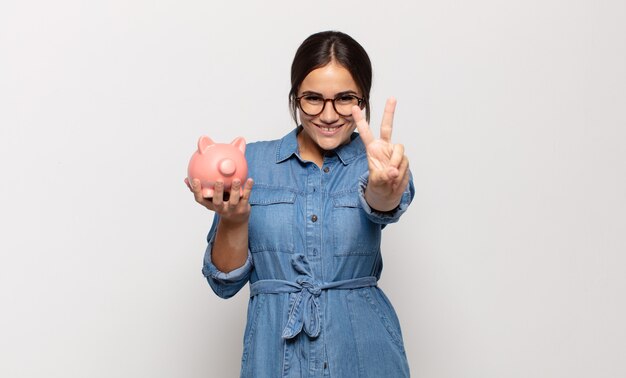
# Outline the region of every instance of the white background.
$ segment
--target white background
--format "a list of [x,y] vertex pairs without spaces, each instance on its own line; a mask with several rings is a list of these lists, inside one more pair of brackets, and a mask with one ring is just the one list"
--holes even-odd
[[381,284],[399,312],[413,376],[434,378],[485,377],[626,377],[626,4],[623,0],[407,1],[275,1],[247,3],[219,1],[97,1],[3,1],[0,6],[0,377],[238,377],[248,289],[227,302],[213,295],[200,270],[211,214],[196,204],[183,183],[187,163],[202,133],[226,142],[241,134],[250,141],[279,138],[293,128],[287,106],[290,61],[302,39],[315,32],[332,28],[349,33],[367,49],[374,64],[373,125],[377,129],[386,96],[399,98],[393,139],[406,145],[416,185],[416,199],[399,224],[387,228],[384,234],[385,267]]

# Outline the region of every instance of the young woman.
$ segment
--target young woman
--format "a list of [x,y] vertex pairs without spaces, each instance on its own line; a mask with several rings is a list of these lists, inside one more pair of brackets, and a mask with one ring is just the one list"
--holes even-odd
[[385,107],[379,139],[369,129],[369,99],[372,76],[371,63],[365,50],[352,37],[339,32],[329,31],[315,34],[306,39],[298,49],[292,64],[289,100],[297,127],[281,139],[248,144],[246,151],[250,178],[244,183],[234,182],[229,198],[225,200],[223,184],[217,182],[213,198],[204,198],[198,180],[188,184],[198,203],[215,212],[204,260],[203,272],[215,293],[224,298],[231,297],[250,281],[250,296],[241,372],[241,377],[409,377],[409,372],[398,319],[392,306],[377,284],[382,268],[381,231],[386,225],[397,221],[410,204],[414,190],[403,145],[391,142],[395,99],[389,99]]

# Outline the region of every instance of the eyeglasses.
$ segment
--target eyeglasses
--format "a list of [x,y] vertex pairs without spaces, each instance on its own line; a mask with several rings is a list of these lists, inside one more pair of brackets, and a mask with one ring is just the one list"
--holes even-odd
[[343,117],[352,116],[352,107],[357,105],[361,108],[364,108],[365,99],[351,94],[341,95],[332,99],[327,99],[315,94],[306,94],[296,98],[297,103],[300,109],[308,116],[318,116],[324,111],[326,102],[330,101],[331,102],[336,113]]

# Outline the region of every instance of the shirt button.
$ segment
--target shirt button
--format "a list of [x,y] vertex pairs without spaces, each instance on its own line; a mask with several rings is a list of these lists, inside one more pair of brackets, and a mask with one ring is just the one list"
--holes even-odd
[[312,215],[311,217],[311,221],[314,222],[315,222],[319,219],[318,218],[316,215]]
[[323,170],[325,173],[328,173],[330,169],[328,168],[330,167],[324,167]]

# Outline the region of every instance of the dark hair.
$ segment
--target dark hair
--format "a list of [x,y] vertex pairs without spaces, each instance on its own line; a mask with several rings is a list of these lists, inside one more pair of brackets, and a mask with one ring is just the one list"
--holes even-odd
[[370,60],[365,50],[360,44],[347,34],[336,31],[324,31],[309,36],[300,46],[296,52],[291,68],[291,89],[289,93],[289,101],[292,117],[297,124],[297,104],[296,99],[301,83],[310,72],[318,68],[325,66],[334,60],[349,71],[361,92],[364,99],[366,118],[369,123],[370,109],[369,98],[372,81],[372,69]]

